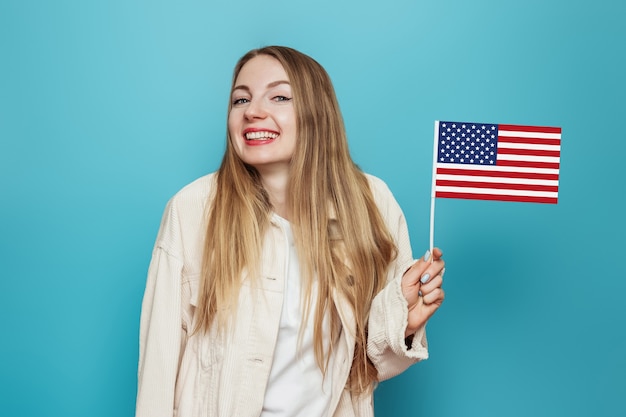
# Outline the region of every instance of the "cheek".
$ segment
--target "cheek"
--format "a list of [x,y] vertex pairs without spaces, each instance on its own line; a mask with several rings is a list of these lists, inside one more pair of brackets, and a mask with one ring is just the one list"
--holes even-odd
[[295,112],[292,110],[280,114],[280,123],[283,128],[293,134],[295,134],[296,130],[296,119]]
[[228,135],[228,140],[233,149],[237,155],[241,156],[241,149],[243,145],[237,138],[236,132],[240,132],[240,127],[235,118],[231,112],[228,117],[227,121]]
[[229,131],[231,138],[233,135],[233,133],[237,131],[237,128],[234,115],[232,113],[229,113],[227,121],[228,133]]

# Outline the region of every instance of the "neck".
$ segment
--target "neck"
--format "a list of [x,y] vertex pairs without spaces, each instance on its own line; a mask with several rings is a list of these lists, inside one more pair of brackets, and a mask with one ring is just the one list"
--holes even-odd
[[278,172],[273,171],[269,172],[261,172],[261,179],[263,186],[267,192],[271,203],[276,214],[288,220],[289,220],[289,208],[288,204],[289,202],[287,193],[288,175],[284,172]]

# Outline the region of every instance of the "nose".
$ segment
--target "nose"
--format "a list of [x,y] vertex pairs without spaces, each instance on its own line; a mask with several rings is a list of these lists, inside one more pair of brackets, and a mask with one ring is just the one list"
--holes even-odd
[[244,113],[244,117],[248,120],[260,119],[265,118],[267,114],[265,109],[262,103],[258,100],[251,100],[246,108]]

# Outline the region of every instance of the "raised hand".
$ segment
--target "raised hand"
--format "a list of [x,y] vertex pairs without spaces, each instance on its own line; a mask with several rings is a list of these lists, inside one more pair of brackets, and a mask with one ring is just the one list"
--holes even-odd
[[429,250],[425,255],[414,263],[403,275],[401,286],[403,294],[408,303],[408,322],[404,337],[411,335],[427,322],[443,302],[445,294],[442,288],[445,263],[442,259],[442,251],[438,248],[434,248],[432,255]]

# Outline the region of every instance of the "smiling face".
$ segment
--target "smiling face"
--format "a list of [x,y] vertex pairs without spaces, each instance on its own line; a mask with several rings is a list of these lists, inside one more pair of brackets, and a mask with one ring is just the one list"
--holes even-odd
[[296,146],[296,116],[292,98],[292,91],[288,76],[279,61],[267,55],[258,55],[247,62],[241,69],[236,78],[231,96],[231,107],[228,117],[228,127],[231,143],[238,156],[246,163],[255,167],[261,174],[268,170],[287,170]]

